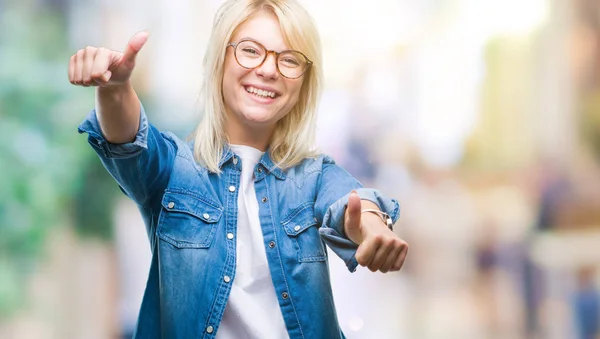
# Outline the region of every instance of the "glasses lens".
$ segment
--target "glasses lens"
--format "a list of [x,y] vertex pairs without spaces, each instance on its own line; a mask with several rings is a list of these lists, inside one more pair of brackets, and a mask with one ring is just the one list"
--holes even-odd
[[290,78],[297,78],[301,76],[304,72],[307,66],[307,61],[303,54],[295,51],[288,51],[279,55],[278,64],[280,71],[283,76]]
[[265,56],[265,52],[264,48],[260,45],[252,41],[242,41],[237,45],[235,54],[238,62],[242,67],[248,68],[252,68],[256,67],[261,64]]

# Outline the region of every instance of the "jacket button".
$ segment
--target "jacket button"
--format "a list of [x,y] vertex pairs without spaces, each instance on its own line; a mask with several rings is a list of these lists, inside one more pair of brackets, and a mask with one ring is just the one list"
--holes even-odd
[[174,208],[175,205],[174,202],[169,202],[168,205],[169,210],[170,209]]
[[231,192],[235,192],[236,189],[235,186],[231,185],[233,186],[229,186],[229,191]]
[[234,238],[234,234],[232,233],[228,233],[227,236],[228,239],[231,240]]
[[236,165],[237,165],[238,161],[237,157],[234,157],[233,160],[233,164]]
[[210,332],[211,334],[214,330],[213,326],[209,326],[206,328],[206,332],[210,334]]
[[224,282],[229,283],[231,280],[232,279],[228,276],[224,276]]
[[260,200],[264,203],[266,203],[268,200],[268,198],[266,197],[264,197]]
[[258,170],[259,173],[262,173],[263,171],[261,167],[259,167]]
[[268,246],[271,248],[274,248],[275,246],[275,242],[274,241],[270,241]]
[[203,215],[204,219],[209,219],[210,217],[211,216],[207,213],[204,213]]
[[282,298],[285,299],[287,299],[289,296],[287,292],[283,292],[282,294]]
[[301,227],[298,225],[294,227],[294,229],[296,232],[300,230]]

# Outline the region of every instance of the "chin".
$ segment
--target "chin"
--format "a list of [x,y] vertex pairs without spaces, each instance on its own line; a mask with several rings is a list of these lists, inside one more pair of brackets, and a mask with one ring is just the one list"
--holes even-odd
[[271,112],[267,112],[259,110],[250,109],[245,111],[243,115],[245,120],[249,123],[254,125],[258,124],[262,125],[275,123],[275,114]]

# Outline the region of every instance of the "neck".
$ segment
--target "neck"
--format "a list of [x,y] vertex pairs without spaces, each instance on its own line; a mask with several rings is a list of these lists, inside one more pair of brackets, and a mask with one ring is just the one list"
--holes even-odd
[[251,126],[242,124],[229,118],[226,124],[226,129],[229,143],[233,144],[250,146],[264,152],[268,148],[270,140],[274,132],[275,126],[265,126],[255,125]]

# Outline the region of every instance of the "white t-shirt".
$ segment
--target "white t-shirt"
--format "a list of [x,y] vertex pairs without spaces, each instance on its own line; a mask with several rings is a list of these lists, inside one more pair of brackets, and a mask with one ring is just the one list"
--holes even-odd
[[262,231],[259,218],[258,204],[255,192],[253,171],[264,153],[250,146],[238,145],[230,145],[233,152],[241,159],[242,169],[238,199],[238,212],[236,252],[236,271],[231,291],[222,320],[216,335],[216,339],[274,339],[289,338],[273,285],[268,265]]

